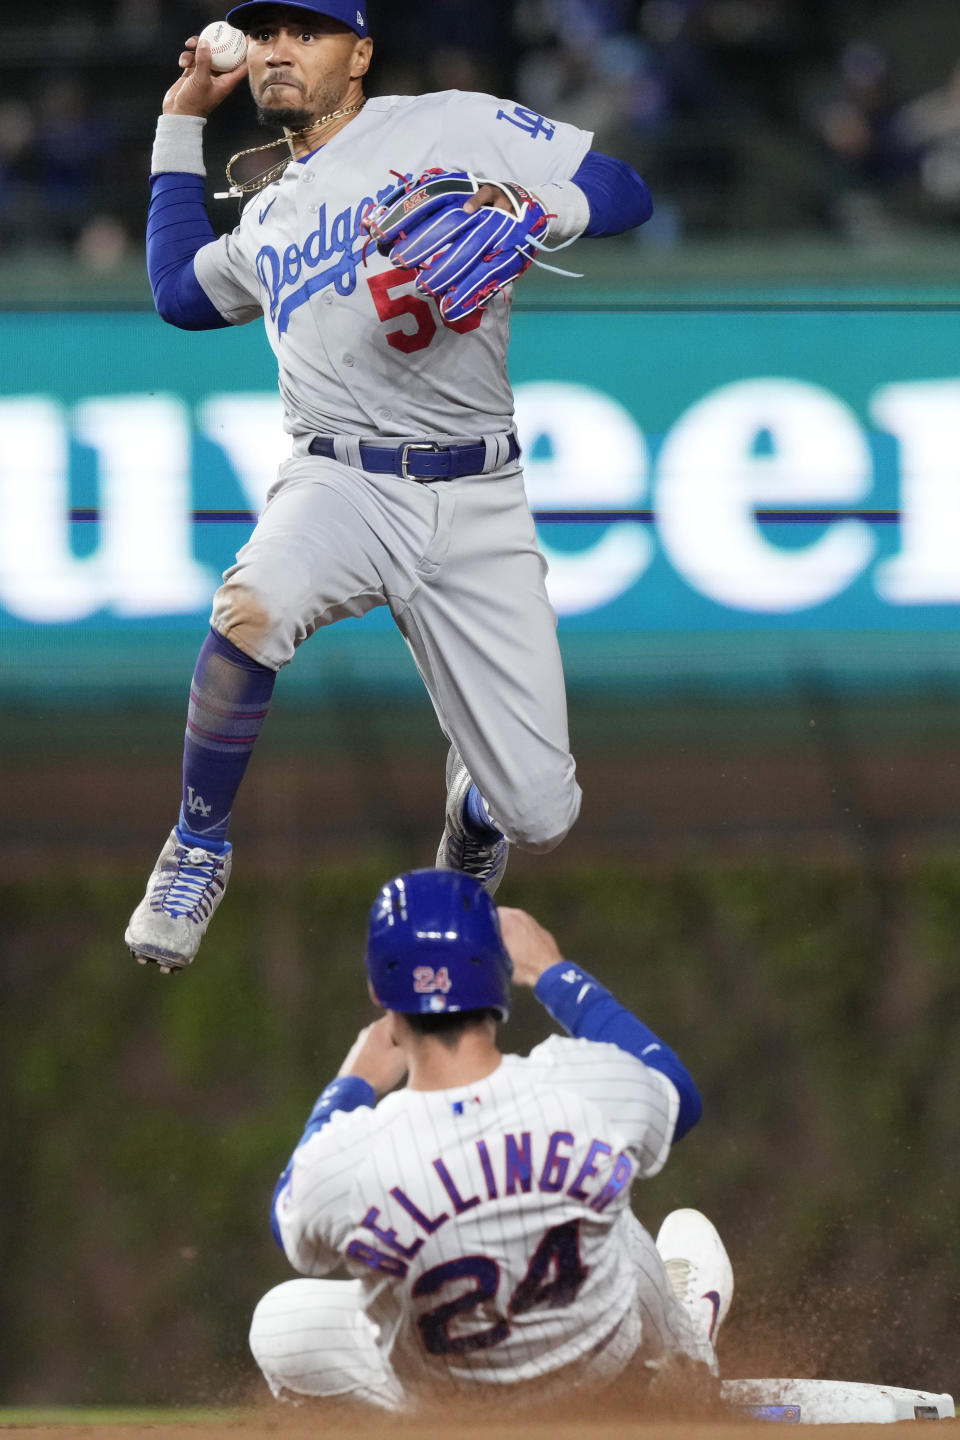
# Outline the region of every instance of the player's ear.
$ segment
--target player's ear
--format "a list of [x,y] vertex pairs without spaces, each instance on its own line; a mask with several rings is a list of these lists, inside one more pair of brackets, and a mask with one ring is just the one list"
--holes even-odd
[[351,69],[351,79],[358,79],[367,73],[372,59],[373,43],[371,37],[362,37],[357,40],[353,54],[353,61]]
[[394,1044],[406,1053],[408,1053],[415,1036],[403,1013],[395,1011],[387,1011],[388,1033]]

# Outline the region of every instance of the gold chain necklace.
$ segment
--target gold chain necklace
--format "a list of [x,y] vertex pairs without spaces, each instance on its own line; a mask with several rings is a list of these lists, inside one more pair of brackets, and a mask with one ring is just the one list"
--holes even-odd
[[288,144],[292,139],[307,135],[334,120],[359,112],[365,106],[366,98],[357,104],[331,112],[299,130],[286,132],[283,138],[267,144],[242,150],[233,155],[226,166],[226,177],[230,188],[225,192],[215,192],[214,199],[239,198],[259,190],[281,177],[293,158],[290,154],[245,182],[237,181],[233,174],[233,166],[239,161],[250,155],[257,154],[283,144]]

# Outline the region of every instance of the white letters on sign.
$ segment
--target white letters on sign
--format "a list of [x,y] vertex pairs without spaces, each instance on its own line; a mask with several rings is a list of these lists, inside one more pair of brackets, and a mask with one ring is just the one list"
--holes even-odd
[[96,450],[101,522],[98,546],[92,554],[77,556],[70,547],[69,430],[63,409],[49,397],[0,398],[0,604],[20,619],[44,623],[70,622],[105,609],[121,616],[142,617],[193,612],[210,602],[211,574],[192,558],[189,415],[183,402],[173,396],[131,396],[89,400],[76,407],[73,432],[77,442]]
[[[641,507],[647,499],[648,457],[644,437],[631,415],[611,398],[591,388],[567,383],[541,382],[516,387],[516,422],[524,457],[525,484],[531,507],[536,510],[621,509]],[[655,548],[645,526],[627,524],[602,530],[588,549],[577,552],[563,551],[540,538],[540,546],[549,564],[547,586],[552,604],[560,615],[597,609],[634,586],[649,564]]]
[[211,574],[194,560],[192,553],[191,433],[187,409],[176,396],[130,396],[88,400],[78,406],[73,417],[76,439],[97,451],[101,518],[101,548],[92,560],[100,591],[100,603],[121,616],[144,617],[161,613],[189,613],[208,604],[211,594]]
[[[763,377],[726,384],[697,400],[675,420],[655,454],[634,417],[614,398],[586,385],[545,381],[517,386],[517,414],[530,507],[541,512],[654,509],[656,523],[581,524],[573,546],[562,545],[559,528],[543,527],[540,542],[549,563],[548,590],[560,615],[589,614],[648,584],[653,598],[666,566],[709,605],[750,614],[802,614],[840,596],[867,575],[879,606],[960,605],[960,378],[885,384],[871,396],[866,420],[887,434],[899,468],[899,552],[877,561],[876,531],[866,520],[846,518],[813,528],[798,526],[777,544],[756,511],[869,508],[875,480],[871,450],[863,425],[845,403],[822,386],[795,379]],[[89,398],[69,410],[47,394],[0,398],[0,609],[25,622],[56,625],[103,613],[134,619],[205,612],[219,577],[196,559],[192,509],[209,508],[196,434],[219,446],[236,479],[239,503],[259,512],[279,462],[291,452],[278,395],[270,393],[211,393],[195,412],[177,395],[140,394]],[[95,473],[99,524],[92,549],[71,543],[72,467],[79,459]],[[658,575],[646,576],[659,548]]]
[[899,442],[901,501],[900,554],[877,567],[876,588],[880,598],[894,604],[960,603],[960,379],[886,385],[872,397],[871,412],[881,427],[893,434]]
[[873,474],[869,447],[854,414],[828,390],[792,379],[764,379],[738,382],[715,391],[681,415],[669,433],[660,455],[656,504],[660,539],[674,566],[692,587],[724,606],[753,611],[783,612],[812,607],[841,593],[871,562],[875,545],[869,526],[858,520],[835,521],[823,535],[796,548],[777,547],[764,537],[754,515],[757,508],[852,505],[866,501]]
[[217,394],[209,396],[198,408],[198,426],[208,438],[223,448],[239,480],[249,508],[256,513],[263,508],[269,487],[276,477],[278,465],[291,454],[291,438],[282,429],[283,405],[277,392],[258,394]]

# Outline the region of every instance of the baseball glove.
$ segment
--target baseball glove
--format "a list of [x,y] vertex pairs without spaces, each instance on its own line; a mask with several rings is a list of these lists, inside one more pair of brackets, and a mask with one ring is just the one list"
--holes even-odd
[[[416,288],[437,299],[443,318],[452,324],[487,304],[491,298],[523,273],[537,256],[550,218],[538,200],[520,184],[480,179],[465,171],[432,170],[411,181],[404,179],[384,201],[368,209],[361,222],[379,249],[397,267],[417,270]],[[510,201],[510,212],[486,204],[470,214],[462,206],[483,185],[495,185]]]

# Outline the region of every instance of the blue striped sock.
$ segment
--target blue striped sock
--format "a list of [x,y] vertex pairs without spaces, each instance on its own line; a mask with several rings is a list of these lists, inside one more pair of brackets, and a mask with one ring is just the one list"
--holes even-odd
[[211,850],[224,849],[233,802],[268,710],[277,672],[257,663],[212,629],[198,655],[191,688],[183,756],[183,787],[178,833],[186,843],[194,842]]

